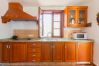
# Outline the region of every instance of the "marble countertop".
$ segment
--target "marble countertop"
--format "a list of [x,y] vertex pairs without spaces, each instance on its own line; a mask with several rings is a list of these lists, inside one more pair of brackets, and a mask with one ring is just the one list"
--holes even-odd
[[0,39],[0,42],[37,42],[35,41],[40,42],[59,42],[57,41],[61,42],[59,41],[64,42],[72,41],[77,42],[95,42],[91,39],[83,40],[76,40],[72,39],[60,38],[38,38],[34,39],[20,39],[16,40],[10,39]]

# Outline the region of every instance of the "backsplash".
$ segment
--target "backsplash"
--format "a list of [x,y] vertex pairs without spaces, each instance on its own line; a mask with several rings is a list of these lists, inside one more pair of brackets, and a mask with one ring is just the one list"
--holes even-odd
[[73,38],[72,37],[72,34],[75,32],[82,32],[83,30],[84,29],[76,28],[64,28],[64,36],[62,37],[69,39]]
[[28,28],[28,30],[22,29],[17,29],[13,31],[14,35],[18,36],[18,38],[38,38],[38,30],[36,29],[29,30]]

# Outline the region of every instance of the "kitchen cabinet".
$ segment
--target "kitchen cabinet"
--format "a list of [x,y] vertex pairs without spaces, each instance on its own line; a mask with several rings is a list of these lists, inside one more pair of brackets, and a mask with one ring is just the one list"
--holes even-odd
[[53,42],[53,47],[52,45],[53,48],[53,52],[52,50],[53,54],[52,52],[53,56],[54,57],[52,57],[54,62],[62,62],[64,57],[64,42]]
[[93,58],[92,60],[93,56],[93,42],[78,42],[77,47],[77,62],[92,62]]
[[26,60],[26,56],[27,52],[25,51],[27,51],[26,46],[27,48],[26,43],[22,42],[3,42],[2,49],[2,62],[25,62]]
[[6,63],[11,62],[12,52],[12,45],[8,42],[3,42],[2,47],[2,62],[8,62]]
[[64,42],[42,42],[42,61],[45,62],[60,62],[64,61]]
[[52,42],[42,42],[42,61],[45,62],[51,62],[52,60]]
[[76,62],[76,42],[71,42],[73,41],[69,42],[65,42],[65,62]]
[[27,61],[30,62],[40,62],[41,60],[41,42],[28,42],[27,49]]
[[87,27],[88,26],[87,19],[87,11],[88,7],[86,6],[67,6],[65,10],[64,9],[65,13],[66,18],[64,18],[68,20],[66,21],[67,23],[67,27]]
[[0,62],[2,62],[2,42],[0,42]]
[[62,41],[49,42],[45,41],[47,42],[39,42],[33,41],[35,42],[1,42],[0,45],[0,62],[8,63],[11,62],[65,62],[63,61],[68,62],[93,62],[93,42],[87,41],[72,41],[60,42]]
[[12,62],[25,62],[26,61],[27,51],[27,46],[26,42],[13,42],[9,43],[12,45]]

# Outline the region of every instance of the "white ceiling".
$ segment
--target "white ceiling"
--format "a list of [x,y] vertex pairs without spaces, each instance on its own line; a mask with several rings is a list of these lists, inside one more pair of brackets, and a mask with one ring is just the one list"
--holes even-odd
[[78,3],[82,3],[87,1],[91,1],[89,0],[7,0],[10,2],[19,2],[24,6],[62,6],[73,5]]

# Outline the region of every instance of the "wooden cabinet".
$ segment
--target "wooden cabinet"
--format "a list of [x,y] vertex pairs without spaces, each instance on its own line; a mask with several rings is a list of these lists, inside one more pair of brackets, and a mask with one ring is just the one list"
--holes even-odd
[[42,42],[42,58],[41,58],[43,62],[51,62],[52,60],[52,42]]
[[25,62],[26,60],[27,49],[25,48],[27,48],[26,43],[22,42],[3,42],[2,49],[2,62]]
[[13,62],[42,62],[40,61],[45,62],[65,62],[63,61],[68,62],[93,62],[93,42],[81,41],[71,41],[63,42],[59,41],[61,42],[57,41],[58,42],[54,41],[56,42],[4,42],[0,43],[0,62],[6,62],[4,63],[8,62],[6,63]]
[[92,62],[93,58],[92,60],[93,54],[93,42],[78,42],[77,49],[77,62]]
[[67,6],[65,10],[65,12],[66,18],[64,18],[68,20],[66,21],[67,23],[67,27],[87,27],[88,26],[87,19],[87,11],[88,7],[86,6]]
[[64,57],[64,42],[53,42],[53,47],[52,45],[53,48],[53,52],[52,50],[53,54],[52,52],[53,56],[53,61],[58,62],[62,62]]
[[64,61],[64,42],[42,42],[42,61],[45,62],[60,62]]
[[27,52],[27,61],[30,62],[40,62],[41,60],[41,42],[28,42],[27,49],[28,47]]
[[2,42],[0,42],[0,64],[2,61]]
[[76,42],[71,42],[73,41],[69,42],[65,42],[65,62],[76,62]]
[[9,43],[12,45],[12,62],[25,62],[26,61],[27,51],[27,46],[26,42],[13,42]]
[[3,42],[2,49],[2,62],[11,62],[12,52],[12,45],[8,42]]

